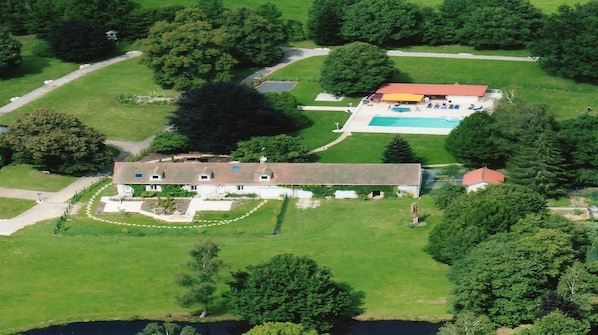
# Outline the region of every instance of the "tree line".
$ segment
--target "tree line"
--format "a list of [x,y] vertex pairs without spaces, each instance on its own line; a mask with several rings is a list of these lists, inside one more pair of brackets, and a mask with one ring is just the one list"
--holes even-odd
[[592,301],[598,292],[598,240],[584,223],[575,223],[563,217],[549,214],[544,197],[540,194],[526,187],[512,184],[493,185],[471,193],[465,193],[462,187],[448,184],[434,194],[437,204],[445,209],[445,214],[441,223],[433,228],[429,236],[427,250],[436,260],[452,265],[447,276],[454,285],[451,301],[451,310],[454,315],[453,322],[444,326],[438,335],[463,334],[493,334],[496,327],[515,327],[525,323],[534,325],[522,333],[527,335],[546,334],[588,334],[590,327],[598,324]]
[[308,37],[321,46],[330,46],[359,41],[388,48],[415,45],[450,45],[457,44],[471,46],[478,50],[503,49],[507,50],[528,48],[534,57],[539,57],[539,65],[548,72],[567,78],[594,83],[598,82],[598,61],[596,54],[598,43],[594,37],[598,32],[598,2],[592,1],[574,6],[562,5],[555,14],[545,15],[527,0],[445,0],[436,7],[425,7],[406,0],[314,0],[308,16],[307,27]]
[[[106,42],[105,31],[112,29],[118,31],[120,37],[132,41],[149,38],[148,52],[155,52],[159,46],[150,47],[153,39],[159,38],[167,31],[173,31],[173,39],[160,43],[164,48],[176,46],[179,59],[184,51],[177,48],[182,45],[186,49],[201,47],[216,53],[186,54],[186,58],[201,59],[201,64],[217,65],[202,80],[226,80],[232,67],[242,65],[266,65],[276,62],[282,55],[279,46],[289,41],[298,41],[307,38],[322,46],[340,45],[352,42],[363,42],[387,48],[414,45],[435,45],[458,44],[472,46],[476,49],[529,49],[541,67],[550,73],[579,81],[596,83],[598,78],[597,41],[593,37],[598,35],[598,2],[592,1],[572,6],[562,5],[556,13],[545,15],[526,0],[493,1],[489,0],[445,0],[436,7],[426,7],[404,0],[313,0],[303,28],[303,18],[283,20],[275,5],[267,2],[254,10],[243,7],[231,9],[224,8],[221,0],[200,1],[193,7],[203,14],[176,14],[185,8],[178,6],[167,6],[156,8],[144,8],[130,0],[112,0],[99,2],[91,0],[40,0],[18,1],[0,0],[0,19],[4,30],[14,35],[35,34],[48,39],[53,54],[68,61],[83,61],[105,56],[113,52],[113,44]],[[188,68],[182,70],[173,65],[176,70],[165,71],[155,79],[163,85],[185,89],[189,84],[173,79],[182,72],[188,76],[196,74]],[[186,32],[200,35],[188,41],[175,36]],[[148,62],[155,71],[161,64]],[[0,71],[4,64],[0,59]],[[93,53],[82,50],[91,49]]]

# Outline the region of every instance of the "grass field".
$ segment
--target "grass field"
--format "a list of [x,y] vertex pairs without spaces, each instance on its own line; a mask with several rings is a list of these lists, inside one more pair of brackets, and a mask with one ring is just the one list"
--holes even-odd
[[164,128],[166,124],[166,116],[175,108],[171,106],[130,106],[118,104],[117,97],[123,94],[149,95],[153,93],[163,93],[170,96],[178,95],[178,93],[163,90],[153,82],[151,70],[143,65],[139,64],[137,59],[130,59],[96,71],[63,86],[30,103],[23,107],[0,118],[0,123],[9,123],[17,117],[19,113],[33,110],[37,108],[52,108],[58,111],[72,114],[76,116],[84,123],[91,126],[111,139],[138,141],[143,140]]
[[[361,133],[353,133],[352,135],[336,145],[316,154],[319,163],[335,163],[339,162],[348,163],[381,163],[385,148],[395,134]],[[402,134],[401,136],[408,141],[410,145],[416,154],[423,159],[423,164],[435,164],[456,163],[455,159],[444,149],[444,142],[445,136],[431,135]]]
[[17,199],[9,198],[4,198],[0,197],[0,219],[9,219],[15,217],[29,209],[34,206],[36,202],[32,200]]
[[[431,225],[439,221],[441,216],[428,197],[419,200],[422,215],[429,225],[415,229],[409,228],[411,199],[391,199],[376,201],[353,200],[324,202],[316,209],[298,209],[291,201],[279,237],[270,234],[280,201],[273,201],[246,219],[233,224],[201,230],[196,235],[213,238],[222,248],[221,258],[234,270],[263,261],[277,254],[287,252],[313,257],[320,264],[330,267],[337,281],[345,282],[366,295],[363,318],[386,319],[413,319],[437,321],[448,318],[446,301],[450,288],[445,276],[447,267],[435,262],[423,250]],[[134,236],[135,232],[106,227],[103,236],[81,233],[103,224],[73,217],[67,221],[70,228],[64,237],[52,237],[53,221],[27,227],[10,237],[0,237],[0,279],[1,315],[11,316],[0,318],[0,334],[58,323],[83,320],[163,318],[167,312],[176,315],[188,312],[175,305],[174,298],[181,290],[174,284],[174,275],[181,270],[179,265],[187,260],[186,251],[198,240],[199,236]],[[217,302],[211,310],[225,312]]]
[[0,187],[11,188],[15,188],[48,192],[55,192],[60,190],[74,182],[77,178],[52,174],[45,174],[30,165],[18,164],[12,164],[0,168]]

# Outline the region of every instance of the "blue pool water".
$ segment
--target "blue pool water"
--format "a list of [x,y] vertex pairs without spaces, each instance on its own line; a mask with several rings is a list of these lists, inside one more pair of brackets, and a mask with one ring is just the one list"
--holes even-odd
[[451,129],[456,127],[460,123],[461,119],[457,118],[437,118],[415,117],[396,117],[374,116],[368,126],[377,126],[400,127],[429,128],[438,128]]

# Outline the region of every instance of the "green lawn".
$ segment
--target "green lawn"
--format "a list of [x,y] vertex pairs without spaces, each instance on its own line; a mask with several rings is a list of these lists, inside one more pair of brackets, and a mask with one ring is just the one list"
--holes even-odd
[[74,182],[77,178],[73,177],[63,176],[56,174],[45,174],[30,165],[16,164],[12,164],[2,167],[0,170],[0,187],[22,189],[49,192],[55,192],[60,190]]
[[[327,150],[317,153],[318,162],[323,163],[381,163],[384,150],[386,146],[395,134],[377,133],[354,133],[338,144],[328,148]],[[456,163],[455,159],[444,149],[444,142],[445,136],[435,135],[400,134],[407,140],[417,156],[423,158],[423,164],[433,164]]]
[[350,115],[346,112],[326,111],[304,111],[303,113],[315,122],[311,127],[302,130],[290,135],[302,137],[302,143],[310,150],[314,149],[331,142],[335,140],[341,134],[333,132],[336,126],[337,121],[341,127],[346,122]]
[[32,200],[17,199],[9,198],[4,198],[0,197],[0,219],[8,219],[13,218],[26,211],[32,207],[37,203]]
[[[187,311],[175,305],[174,298],[181,290],[174,284],[174,275],[180,271],[179,265],[187,260],[187,251],[197,240],[198,236],[177,236],[174,229],[159,236],[143,235],[136,231],[123,231],[121,226],[111,227],[78,216],[70,217],[66,224],[70,227],[62,238],[52,237],[53,221],[27,227],[10,237],[0,237],[0,268],[1,296],[0,315],[11,315],[0,319],[0,335],[30,328],[80,320],[129,319],[161,319],[169,312],[176,316]],[[448,318],[446,301],[451,287],[445,277],[447,267],[434,261],[422,250],[432,225],[439,222],[441,214],[432,204],[431,198],[425,197],[418,201],[428,226],[414,229],[409,228],[411,199],[389,199],[377,201],[349,200],[324,201],[317,209],[297,209],[293,200],[288,208],[281,235],[273,237],[270,233],[281,201],[273,201],[244,220],[224,226],[201,229],[194,233],[215,239],[222,248],[221,258],[234,270],[263,261],[277,254],[287,252],[313,257],[320,264],[330,267],[337,281],[345,282],[366,295],[364,318],[429,320],[436,321]],[[212,310],[226,311],[217,302]],[[97,226],[104,227],[104,234],[99,234]]]
[[150,95],[154,93],[163,93],[169,96],[175,96],[179,93],[163,90],[153,82],[151,70],[138,63],[138,59],[130,59],[93,72],[62,87],[53,91],[23,107],[0,118],[0,123],[9,123],[17,117],[19,113],[31,111],[37,108],[52,108],[58,111],[72,114],[76,116],[84,123],[104,134],[110,139],[141,141],[164,128],[167,122],[166,117],[175,108],[171,106],[133,106],[118,104],[117,96],[124,94]]

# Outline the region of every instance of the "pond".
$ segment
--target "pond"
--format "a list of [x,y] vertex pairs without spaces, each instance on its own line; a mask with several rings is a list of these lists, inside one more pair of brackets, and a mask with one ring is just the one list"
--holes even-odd
[[[442,324],[422,322],[399,321],[387,320],[385,321],[352,321],[331,333],[333,335],[435,335]],[[58,326],[30,330],[20,334],[27,335],[134,335],[142,331],[147,324],[154,321],[109,321],[81,322]],[[197,329],[198,333],[202,335],[239,335],[251,329],[246,323],[235,321],[223,321],[221,322],[199,323],[193,323],[177,322],[180,326],[190,325]]]

